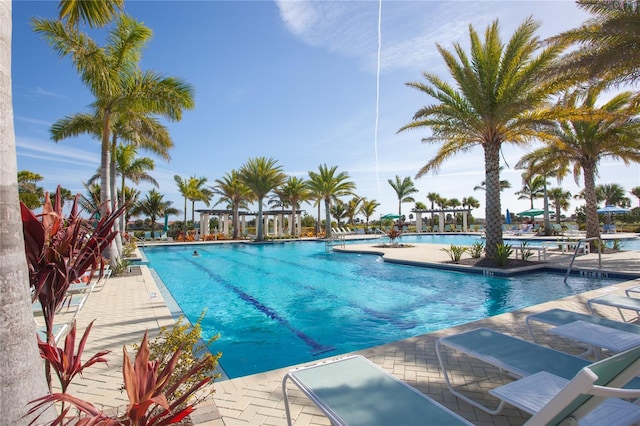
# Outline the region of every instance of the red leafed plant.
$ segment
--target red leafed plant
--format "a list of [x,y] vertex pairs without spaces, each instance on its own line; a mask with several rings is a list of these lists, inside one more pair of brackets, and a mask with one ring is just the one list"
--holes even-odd
[[102,253],[114,239],[117,233],[113,228],[115,221],[124,211],[124,206],[100,220],[94,230],[78,213],[78,196],[74,201],[69,218],[63,218],[60,200],[60,187],[58,187],[53,207],[47,193],[42,214],[36,215],[22,203],[21,207],[26,255],[33,301],[38,300],[41,304],[47,331],[47,340],[51,343],[53,339],[53,324],[56,311],[64,300],[69,285],[88,271],[102,270],[103,264]]
[[[190,370],[169,386],[169,382],[181,352],[177,350],[167,364],[161,370],[159,361],[149,359],[149,350],[146,332],[133,364],[132,364],[125,346],[123,350],[124,355],[123,372],[125,387],[129,401],[126,411],[123,415],[114,417],[108,416],[92,404],[88,402],[65,393],[54,393],[35,400],[29,414],[35,413],[52,403],[70,403],[81,413],[74,417],[67,417],[71,407],[64,408],[52,425],[116,425],[139,426],[163,426],[179,422],[194,410],[192,405],[184,406],[185,401],[193,394],[209,382],[211,378],[206,378],[196,383],[178,398],[173,398],[173,394],[181,384],[207,366],[206,360],[197,361]],[[70,380],[93,360],[99,362],[96,358],[104,355],[100,353],[95,355],[75,373],[68,376]],[[63,367],[63,363],[51,363],[54,369]],[[79,348],[79,353],[87,336],[88,329]],[[79,361],[80,353],[70,357]],[[46,347],[51,346],[43,342]]]

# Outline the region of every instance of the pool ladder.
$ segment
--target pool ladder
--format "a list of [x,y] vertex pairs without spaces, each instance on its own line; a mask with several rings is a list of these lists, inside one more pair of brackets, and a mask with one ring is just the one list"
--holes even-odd
[[326,241],[325,244],[325,251],[328,252],[332,251],[333,247],[337,246],[338,245],[342,248],[346,247],[345,246],[345,240],[346,240],[344,235],[338,235],[338,236]]
[[582,239],[578,241],[572,258],[564,278],[564,283],[566,284],[567,279],[570,273],[575,259],[580,249],[580,245],[583,243],[587,243],[590,241],[597,240],[598,242],[597,246],[598,250],[598,268],[601,272],[602,268],[602,264],[601,251],[602,241],[599,235],[598,237],[593,237]]

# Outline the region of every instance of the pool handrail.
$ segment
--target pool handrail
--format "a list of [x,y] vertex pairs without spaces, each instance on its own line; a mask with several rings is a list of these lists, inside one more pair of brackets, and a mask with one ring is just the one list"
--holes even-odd
[[601,272],[602,268],[602,262],[601,251],[602,241],[599,235],[598,236],[586,238],[578,240],[574,253],[566,273],[564,279],[564,283],[566,284],[567,279],[571,271],[572,266],[580,248],[581,243],[585,242],[588,243],[589,241],[598,240],[597,248],[598,250],[598,268]]

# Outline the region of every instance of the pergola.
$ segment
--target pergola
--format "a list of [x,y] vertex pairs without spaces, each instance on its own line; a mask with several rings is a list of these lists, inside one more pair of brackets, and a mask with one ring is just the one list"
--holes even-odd
[[468,231],[468,216],[471,211],[471,207],[465,208],[453,208],[431,209],[412,209],[411,211],[416,214],[416,232],[423,232],[422,227],[422,214],[438,214],[439,222],[439,228],[441,231],[444,230],[444,219],[445,213],[453,213],[454,215],[457,213],[462,213],[463,219],[463,231],[466,232]]
[[[305,211],[301,209],[293,210],[282,209],[278,210],[269,210],[263,211],[263,227],[265,235],[281,235],[285,232],[283,228],[286,216],[288,219],[288,226],[286,230],[288,234],[300,236],[301,228],[301,214]],[[217,216],[222,228],[218,231],[226,235],[229,235],[232,221],[233,210],[223,209],[199,209],[195,211],[200,214],[200,231],[202,235],[212,234],[209,226],[210,220],[210,216]],[[246,216],[252,216],[257,217],[258,212],[238,211],[239,220],[240,235],[245,235],[246,231]],[[270,219],[273,219],[273,227],[269,228]],[[292,228],[295,224],[295,230]]]

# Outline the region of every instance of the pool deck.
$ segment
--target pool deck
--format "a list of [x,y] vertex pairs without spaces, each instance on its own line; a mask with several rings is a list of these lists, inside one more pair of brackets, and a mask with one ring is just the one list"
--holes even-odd
[[[78,316],[78,330],[83,330],[91,320],[96,319],[84,353],[90,356],[99,350],[109,349],[113,352],[107,356],[109,365],[99,364],[89,367],[83,377],[78,377],[69,390],[71,394],[87,400],[104,409],[127,406],[126,393],[122,392],[122,347],[126,344],[130,354],[135,353],[129,344],[139,343],[145,330],[154,336],[162,326],[170,326],[174,320],[148,268],[143,266],[140,274],[123,275],[110,278],[104,287],[93,293]],[[491,416],[459,400],[448,391],[435,354],[435,342],[439,337],[479,327],[488,327],[530,340],[524,318],[532,313],[558,307],[588,314],[586,300],[608,293],[624,295],[624,288],[640,284],[640,278],[575,296],[568,297],[463,325],[355,352],[366,357],[394,375],[477,425],[521,425],[531,416],[508,406],[501,415]],[[289,367],[253,375],[214,383],[215,394],[199,405],[191,417],[195,424],[215,426],[248,425],[286,425],[286,421],[281,381]],[[483,363],[449,353],[447,362],[454,372],[454,382],[464,376],[470,384],[467,391],[493,405],[496,401],[486,391],[500,383],[505,383],[512,380]],[[436,245],[405,248],[373,248],[374,242],[347,245],[349,250],[384,252],[386,260],[416,263],[445,262],[450,257]],[[294,385],[288,384],[294,425],[330,425],[328,420]],[[618,273],[638,274],[640,270],[640,251],[625,251],[602,255],[602,269]],[[574,268],[595,271],[598,267],[598,253],[577,256]],[[544,341],[557,349],[577,354],[581,349],[561,339],[541,334]],[[572,255],[555,253],[548,256],[548,265],[565,270]],[[616,309],[597,306],[598,314],[613,319],[620,319]]]

